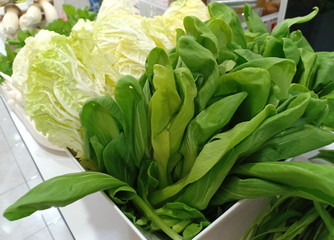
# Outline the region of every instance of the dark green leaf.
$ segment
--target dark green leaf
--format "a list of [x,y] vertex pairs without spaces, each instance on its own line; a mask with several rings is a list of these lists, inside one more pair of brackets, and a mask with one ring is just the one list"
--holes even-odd
[[[105,146],[114,138],[118,136],[121,129],[122,114],[118,106],[115,101],[110,97],[104,96],[89,100],[85,105],[84,105],[80,114],[80,120],[82,125],[84,138],[84,149],[86,158],[94,160],[101,163],[102,151]],[[104,169],[104,166],[100,166],[100,168]]]
[[245,120],[249,120],[262,110],[268,101],[270,91],[271,81],[269,73],[267,70],[260,68],[244,68],[238,71],[234,71],[223,75],[219,80],[218,88],[216,89],[215,96],[224,96],[237,93],[243,91],[247,92],[247,96],[241,105],[239,110],[237,114],[239,121]]
[[43,210],[54,206],[58,207],[62,207],[74,202],[79,199],[80,199],[89,194],[100,191],[113,189],[114,197],[117,197],[124,190],[133,196],[137,193],[125,183],[111,176],[102,173],[94,172],[81,172],[79,173],[68,174],[52,178],[36,186],[5,210],[4,215],[8,220],[16,220],[30,215],[38,210]]
[[303,193],[304,194],[309,196],[308,199],[317,200],[334,206],[334,201],[333,197],[334,191],[332,187],[334,183],[334,179],[331,177],[334,173],[334,166],[304,162],[261,162],[259,163],[251,163],[243,164],[237,167],[234,172],[242,176],[253,177],[271,181],[274,183],[285,185]]
[[225,182],[221,185],[219,189],[215,194],[210,202],[211,205],[221,205],[233,201],[244,199],[252,199],[262,197],[267,197],[281,195],[298,196],[298,192],[294,191],[295,190],[290,187],[274,183],[270,181],[256,178],[239,178],[235,176],[227,178]]
[[272,88],[271,91],[271,97],[268,103],[277,104],[273,98],[274,97],[280,101],[284,100],[288,98],[289,89],[293,78],[296,72],[296,66],[293,61],[286,59],[277,58],[273,57],[269,57],[265,58],[257,59],[252,60],[233,69],[233,72],[239,71],[241,69],[250,67],[266,69],[270,75]]
[[264,144],[262,148],[254,153],[254,154],[247,158],[247,161],[257,162],[268,161],[273,161],[282,160],[297,156],[304,153],[323,147],[333,142],[334,142],[334,133],[319,128],[311,125],[306,125],[299,127],[295,127],[282,132],[272,138]]
[[[316,52],[316,66],[315,66],[317,70],[315,79],[312,86],[309,86],[317,93],[321,92],[327,85],[334,82],[332,77],[334,72],[334,52]],[[334,90],[334,86],[333,85],[331,90]],[[323,93],[320,96],[326,95]]]
[[247,95],[246,91],[229,96],[225,97],[220,100],[215,102],[211,105],[199,113],[188,125],[184,140],[180,151],[184,157],[183,162],[182,173],[182,177],[189,173],[198,154],[200,150],[207,141],[227,124],[228,124],[235,112],[238,108]]
[[138,173],[138,170],[134,164],[133,159],[129,155],[129,151],[127,145],[127,143],[125,139],[124,132],[121,132],[118,136],[110,141],[102,150],[102,155],[101,157],[105,168],[107,173],[112,176],[118,179],[127,183],[131,186],[135,185]]
[[158,177],[159,179],[158,173],[157,162],[145,159],[142,162],[139,174],[137,181],[137,189],[138,193],[143,199],[147,199],[148,196],[150,192],[154,191],[158,187],[159,183]]
[[[234,163],[235,159],[228,161],[224,161],[225,157],[229,157],[233,148],[243,140],[256,129],[263,120],[275,113],[273,105],[269,105],[250,121],[240,123],[230,130],[216,135],[203,148],[196,159],[190,173],[185,177],[176,183],[165,188],[157,191],[152,194],[150,200],[154,205],[158,204],[175,195],[188,185],[191,184],[188,188],[187,193],[183,193],[180,201],[199,209],[204,209],[211,197],[218,188],[221,183]],[[213,175],[215,180],[211,179],[208,180],[205,176],[212,177]],[[219,168],[215,169],[215,166],[219,162]],[[201,194],[197,194],[200,189]],[[202,188],[204,184],[206,187]],[[198,200],[199,197],[202,201]]]
[[333,229],[334,223],[334,219],[331,215],[328,210],[329,209],[328,205],[314,201],[313,204],[314,202],[315,209],[316,209],[318,213],[321,217],[328,230],[330,234],[330,238],[333,239],[334,239],[334,227]]
[[123,127],[125,140],[129,157],[133,162],[135,166],[139,168],[141,160],[142,160],[147,150],[149,138],[148,133],[148,110],[147,103],[145,99],[144,94],[140,85],[138,81],[134,77],[130,76],[125,76],[118,80],[115,89],[115,98],[118,105],[121,110],[123,117],[122,125]]
[[284,58],[283,44],[281,40],[276,38],[272,36],[267,36],[264,42],[264,50],[262,54],[265,57],[273,57]]

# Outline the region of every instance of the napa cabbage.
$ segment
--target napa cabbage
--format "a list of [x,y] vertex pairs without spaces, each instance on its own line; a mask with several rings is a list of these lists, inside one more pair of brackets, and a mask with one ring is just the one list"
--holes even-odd
[[129,75],[139,78],[145,72],[145,60],[151,50],[158,46],[168,51],[175,46],[176,28],[183,28],[183,19],[187,14],[197,15],[203,20],[209,19],[207,7],[199,0],[180,0],[173,3],[163,16],[149,18],[138,15],[133,7],[132,2],[128,0],[121,1],[111,0],[105,0],[95,21],[85,20],[79,20],[74,26],[69,36],[62,35],[46,30],[41,30],[36,36],[27,38],[25,45],[17,55],[13,63],[13,73],[12,77],[14,86],[22,93],[23,100],[20,104],[24,107],[26,113],[35,125],[37,131],[46,136],[50,143],[61,148],[70,148],[79,159],[83,158],[83,141],[81,125],[79,119],[79,114],[85,102],[92,98],[103,95],[114,96],[113,90],[116,83],[122,76]]
[[119,1],[115,0],[108,0],[103,2],[96,20],[95,31],[96,44],[103,52],[107,52],[115,57],[114,67],[123,75],[130,74],[137,78],[144,72],[146,58],[148,54],[154,47],[158,47],[168,51],[172,49],[176,44],[176,29],[180,28],[183,29],[183,21],[184,17],[190,15],[195,16],[204,21],[210,18],[208,10],[205,4],[200,0],[179,0],[172,3],[162,16],[155,16],[151,18],[144,17],[137,14],[130,0]]
[[90,40],[89,33],[86,27],[82,37],[77,35],[69,37],[45,30],[40,31],[35,37],[27,40],[26,45],[18,54],[13,64],[14,73],[12,77],[15,85],[20,89],[23,94],[25,112],[29,115],[34,122],[36,129],[48,138],[51,143],[63,148],[68,147],[77,153],[79,157],[82,155],[82,138],[80,128],[79,113],[83,105],[89,98],[104,95],[111,95],[114,83],[108,80],[112,78],[111,73],[113,73],[112,67],[108,58],[101,53],[89,54],[93,51],[94,45]]

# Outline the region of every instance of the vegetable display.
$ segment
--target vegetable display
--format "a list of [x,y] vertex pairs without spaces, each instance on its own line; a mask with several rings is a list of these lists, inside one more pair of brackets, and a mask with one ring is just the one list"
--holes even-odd
[[[14,60],[12,78],[13,86],[18,89],[22,96],[23,101],[20,103],[38,131],[46,137],[50,143],[61,148],[68,148],[84,163],[82,131],[79,118],[79,114],[84,102],[93,97],[104,95],[113,96],[113,91],[115,84],[120,77],[127,74],[131,74],[138,77],[144,72],[145,59],[150,50],[158,45],[166,50],[172,49],[173,45],[168,39],[175,39],[175,30],[186,14],[190,13],[200,16],[205,20],[209,18],[205,5],[199,0],[181,0],[174,3],[164,16],[149,19],[138,15],[133,12],[132,2],[111,0],[104,1],[98,14],[96,21],[76,19],[81,16],[89,17],[90,15],[79,11],[66,23],[61,20],[51,23],[50,29],[59,30],[64,29],[60,34],[47,30],[42,30],[34,37],[26,38],[24,47],[19,51]],[[171,17],[175,21],[174,25],[167,26]],[[156,21],[159,21],[160,28],[155,30]],[[70,15],[73,9],[67,9]],[[161,26],[160,21],[167,23]]]
[[334,81],[331,77],[333,62],[332,53],[315,53],[300,31],[289,33],[289,27],[294,24],[310,20],[319,12],[317,8],[307,16],[285,20],[268,33],[262,21],[247,4],[244,9],[248,31],[243,30],[239,17],[232,8],[218,3],[209,3],[208,8],[211,18],[204,22],[194,16],[188,16],[183,19],[184,28],[176,30],[176,46],[169,51],[159,47],[152,49],[146,58],[145,71],[139,79],[132,75],[123,75],[116,83],[113,97],[107,95],[87,99],[80,110],[80,122],[82,127],[84,155],[93,162],[98,172],[83,172],[55,177],[38,185],[5,210],[4,216],[11,221],[28,216],[36,211],[54,206],[64,206],[96,191],[104,191],[142,231],[154,232],[158,236],[167,237],[175,240],[192,239],[232,204],[241,199],[278,196],[287,197],[299,197],[304,200],[317,202],[320,216],[325,215],[324,206],[334,206],[334,193],[332,187],[334,180],[334,166],[321,164],[285,161],[290,158],[330,144],[334,142],[333,105]]

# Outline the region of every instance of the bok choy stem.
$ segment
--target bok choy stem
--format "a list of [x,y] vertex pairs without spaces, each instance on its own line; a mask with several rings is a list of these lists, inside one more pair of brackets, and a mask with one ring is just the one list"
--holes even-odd
[[165,224],[161,218],[156,214],[155,214],[154,210],[150,205],[150,204],[146,202],[141,198],[137,195],[132,199],[132,201],[136,206],[139,209],[157,226],[171,238],[171,239],[176,240],[182,240],[183,238],[173,230]]

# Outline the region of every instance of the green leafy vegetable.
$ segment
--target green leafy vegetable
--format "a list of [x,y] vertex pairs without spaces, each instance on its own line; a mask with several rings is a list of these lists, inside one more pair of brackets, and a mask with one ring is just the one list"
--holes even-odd
[[[254,177],[293,187],[299,191],[307,193],[310,197],[314,197],[326,203],[333,205],[332,191],[331,187],[333,179],[330,177],[334,168],[334,166],[300,162],[260,162],[258,163],[251,163],[243,164],[234,170],[235,173],[243,176]],[[284,174],[285,178],[281,178]]]
[[244,9],[244,15],[248,30],[251,32],[260,33],[267,33],[267,30],[266,26],[259,15],[252,11],[250,6],[247,4],[245,4]]
[[[169,35],[157,28],[177,8],[188,1],[183,0],[175,4],[166,16],[152,20],[156,25],[150,29],[148,24],[151,20],[129,14],[129,10],[122,1],[116,17],[103,7],[96,22],[80,21],[73,27],[70,36],[46,35],[38,41],[27,40],[27,45],[36,47],[40,42],[46,43],[45,50],[35,53],[26,72],[17,77],[19,85],[28,97],[27,109],[39,124],[42,106],[57,106],[57,111],[49,111],[59,119],[55,124],[73,124],[64,120],[63,116],[71,117],[83,139],[78,146],[82,147],[84,157],[93,162],[97,170],[104,173],[68,175],[47,181],[21,198],[5,211],[5,217],[12,219],[23,217],[37,210],[53,206],[63,206],[91,192],[103,190],[140,229],[179,240],[192,239],[220,215],[222,211],[238,200],[261,197],[271,197],[271,208],[260,216],[246,236],[257,239],[330,239],[332,235],[334,196],[334,167],[322,164],[287,161],[291,157],[334,143],[333,124],[334,81],[331,75],[333,68],[333,54],[315,52],[299,31],[289,33],[291,25],[312,19],[317,13],[317,8],[308,16],[285,20],[269,33],[253,9],[246,5],[244,9],[248,30],[243,29],[238,16],[234,10],[223,4],[212,3],[207,7],[212,18],[204,21],[192,15],[183,18],[183,28]],[[67,189],[75,189],[82,183],[81,176],[89,178],[83,192],[67,192],[63,195],[54,192],[64,184]],[[27,87],[25,80],[28,75],[38,89]],[[330,152],[321,152],[316,157],[330,159]],[[126,16],[131,24],[119,31]],[[145,56],[146,61],[133,61],[132,54],[139,58]],[[309,226],[319,222],[319,228],[313,229]],[[32,54],[33,47],[21,51]],[[39,106],[32,106],[31,98],[38,102]],[[141,43],[141,48],[136,48],[135,39]],[[115,21],[106,21],[112,16]],[[173,41],[175,46],[167,47]],[[167,39],[172,34],[173,40]]]
[[314,7],[314,11],[309,14],[305,16],[301,17],[297,17],[290,19],[286,19],[284,20],[273,29],[272,34],[273,36],[278,37],[284,37],[289,33],[289,29],[292,25],[309,21],[316,16],[319,10],[317,7]]
[[252,225],[243,239],[257,239],[262,240],[275,238],[280,240],[287,239],[332,239],[333,237],[332,221],[333,207],[317,202],[295,197],[272,197],[270,203],[270,207],[260,215],[256,221]]
[[[4,212],[4,216],[8,219],[13,220],[28,216],[38,210],[46,209],[55,206],[65,206],[85,196],[95,192],[108,189],[113,190],[115,199],[120,195],[121,198],[123,194],[119,194],[123,192],[133,196],[137,193],[125,183],[109,175],[97,172],[82,172],[80,173],[74,173],[56,177],[46,181],[37,186],[32,189]],[[35,199],[37,195],[39,199]]]
[[184,158],[182,165],[182,172],[181,176],[183,177],[188,174],[193,165],[196,158],[200,150],[208,140],[222,129],[228,124],[232,117],[235,112],[247,95],[247,92],[241,92],[236,94],[226,97],[212,104],[207,108],[202,111],[189,123],[180,151]]

